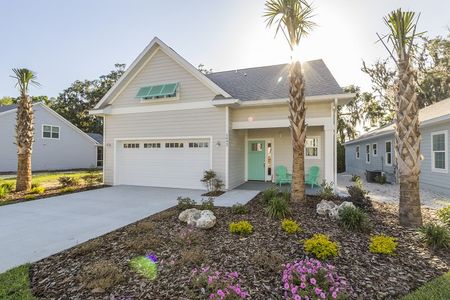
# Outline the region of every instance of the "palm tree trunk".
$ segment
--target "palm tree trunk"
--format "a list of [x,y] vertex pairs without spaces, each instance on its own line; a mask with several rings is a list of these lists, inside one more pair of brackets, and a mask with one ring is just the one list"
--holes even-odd
[[16,143],[18,147],[18,166],[16,184],[16,191],[25,191],[31,189],[32,175],[31,165],[32,147],[34,131],[34,126],[33,122],[34,120],[32,103],[30,98],[26,94],[22,94],[17,111],[16,139]]
[[418,113],[419,108],[414,84],[415,74],[410,65],[409,58],[405,55],[403,60],[399,60],[399,73],[397,97],[396,126],[396,152],[400,184],[400,193],[399,216],[400,224],[406,226],[422,226],[422,220],[419,187],[420,163],[420,137]]
[[298,202],[304,200],[305,196],[305,185],[304,180],[305,176],[304,161],[304,151],[306,135],[306,127],[305,118],[306,114],[304,94],[304,78],[303,76],[300,62],[296,61],[291,64],[289,72],[290,88],[289,117],[291,128],[291,133],[293,148],[293,173],[292,184],[291,199]]

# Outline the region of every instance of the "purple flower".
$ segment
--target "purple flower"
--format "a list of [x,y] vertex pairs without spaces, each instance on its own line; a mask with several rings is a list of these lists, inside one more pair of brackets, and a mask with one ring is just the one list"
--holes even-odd
[[151,253],[149,254],[147,254],[146,257],[153,262],[156,263],[158,262],[158,259],[156,255]]

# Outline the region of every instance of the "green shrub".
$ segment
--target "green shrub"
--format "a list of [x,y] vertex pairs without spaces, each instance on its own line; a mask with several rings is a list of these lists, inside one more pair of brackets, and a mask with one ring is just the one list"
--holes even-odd
[[8,191],[2,186],[0,186],[0,199],[1,199],[5,198],[8,193]]
[[449,207],[439,209],[437,213],[438,216],[441,221],[445,224],[450,227],[450,206],[447,206]]
[[369,251],[373,253],[383,254],[387,254],[390,255],[394,253],[398,244],[396,241],[397,239],[393,237],[391,237],[384,235],[375,235],[370,238]]
[[279,191],[277,187],[274,186],[267,189],[262,192],[262,199],[264,204],[267,205],[272,199],[278,195]]
[[352,183],[353,182],[357,182],[355,181],[361,180],[360,176],[355,174],[353,174],[351,178]]
[[13,182],[5,182],[7,183],[2,183],[0,186],[0,188],[2,188],[8,193],[10,193],[14,191],[15,187]]
[[200,206],[201,210],[212,210],[210,211],[214,210],[214,199],[212,198],[207,199],[209,200],[203,200],[202,199],[201,204]]
[[335,197],[334,192],[333,183],[329,183],[325,181],[327,180],[323,180],[321,185],[322,189],[319,194],[320,199],[331,200]]
[[283,198],[281,196],[277,196],[273,198],[272,198],[267,205],[266,210],[267,214],[272,218],[280,218],[278,219],[285,218],[289,213],[289,205],[287,201]]
[[368,216],[363,210],[357,207],[347,206],[339,210],[339,220],[342,226],[346,229],[352,231],[364,232],[368,230],[369,226]]
[[385,175],[377,175],[376,177],[375,175],[374,181],[379,184],[384,185],[387,181],[387,180]]
[[31,187],[31,189],[38,187],[42,186],[39,184],[41,183],[33,182],[32,182]]
[[372,204],[370,200],[367,196],[368,193],[364,188],[361,180],[357,180],[355,185],[346,187],[349,195],[350,195],[349,200],[356,206],[365,210],[372,208]]
[[301,228],[299,224],[293,220],[289,219],[283,219],[281,223],[282,230],[290,234],[293,234],[298,232],[301,231]]
[[237,222],[233,222],[229,224],[229,229],[230,233],[238,234],[240,235],[244,235],[251,234],[253,231],[253,226],[247,221],[241,221]]
[[219,179],[215,171],[211,170],[205,170],[203,176],[201,180],[205,185],[209,193],[210,192],[216,193],[221,191],[223,191],[222,190],[224,186],[223,181]]
[[178,203],[177,205],[178,209],[183,210],[189,209],[194,207],[196,204],[196,202],[190,198],[188,197],[182,198],[184,197],[178,197],[177,199]]
[[157,275],[157,266],[155,262],[145,256],[139,256],[130,260],[130,267],[137,273],[149,280],[153,280],[156,279]]
[[80,179],[76,177],[64,176],[62,176],[58,178],[58,180],[61,186],[64,187],[72,186],[76,186],[80,184]]
[[289,202],[290,201],[290,197],[291,195],[289,191],[284,191],[280,193],[281,197],[287,202]]
[[29,195],[25,195],[23,198],[26,200],[35,200],[37,196],[33,194],[34,195],[30,194],[27,194]]
[[450,231],[447,227],[437,224],[430,223],[421,227],[419,230],[422,239],[426,244],[435,249],[446,249],[450,248]]
[[44,187],[38,186],[33,188],[26,194],[36,194],[40,195],[44,193],[46,189]]
[[81,177],[87,186],[93,186],[94,184],[102,181],[102,178],[100,174],[96,174],[95,171],[96,170],[89,170],[87,175],[85,175]]
[[304,241],[304,248],[306,253],[314,255],[318,260],[324,260],[328,258],[338,256],[338,247],[337,243],[329,240],[328,236],[321,234],[314,234],[313,237]]
[[233,205],[231,210],[233,214],[248,214],[249,212],[249,211],[247,207],[239,203],[237,203]]
[[76,187],[72,187],[70,186],[68,187],[63,188],[59,191],[62,193],[71,193],[76,191],[77,189]]

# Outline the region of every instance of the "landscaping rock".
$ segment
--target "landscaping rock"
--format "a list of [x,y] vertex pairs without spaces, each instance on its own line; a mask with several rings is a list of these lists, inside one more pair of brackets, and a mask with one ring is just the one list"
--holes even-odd
[[331,210],[337,207],[337,206],[334,202],[325,200],[321,200],[321,201],[317,206],[316,210],[317,214],[322,215],[328,215]]
[[180,213],[178,218],[180,221],[189,223],[189,220],[195,220],[199,218],[200,218],[201,211],[195,208],[190,208],[192,209],[187,209]]
[[195,225],[197,228],[206,229],[212,228],[216,223],[216,218],[213,212],[209,210],[202,210],[200,218],[196,221],[196,225]]
[[345,201],[338,206],[336,206],[328,212],[328,215],[333,219],[339,219],[339,213],[343,208],[347,207],[351,207],[355,208],[354,204],[351,202]]

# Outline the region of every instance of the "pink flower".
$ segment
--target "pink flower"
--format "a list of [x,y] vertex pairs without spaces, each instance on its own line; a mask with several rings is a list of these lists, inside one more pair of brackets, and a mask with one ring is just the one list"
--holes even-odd
[[301,289],[305,289],[306,287],[306,285],[303,281],[300,285]]
[[213,293],[211,293],[209,297],[209,299],[214,299],[215,298],[215,294]]
[[217,294],[221,297],[225,296],[225,294],[220,288],[217,292]]
[[316,295],[320,295],[322,292],[323,291],[319,288],[315,288],[315,291]]
[[301,300],[301,296],[297,295],[295,295],[294,298],[294,300]]
[[337,293],[335,292],[332,293],[332,298],[335,299],[337,298]]
[[310,281],[310,282],[312,285],[316,285],[317,282],[315,278],[311,278]]
[[323,293],[320,293],[320,297],[323,299],[327,298],[326,297],[325,293],[321,292]]
[[284,288],[288,290],[289,288],[289,284],[287,281],[284,285]]

